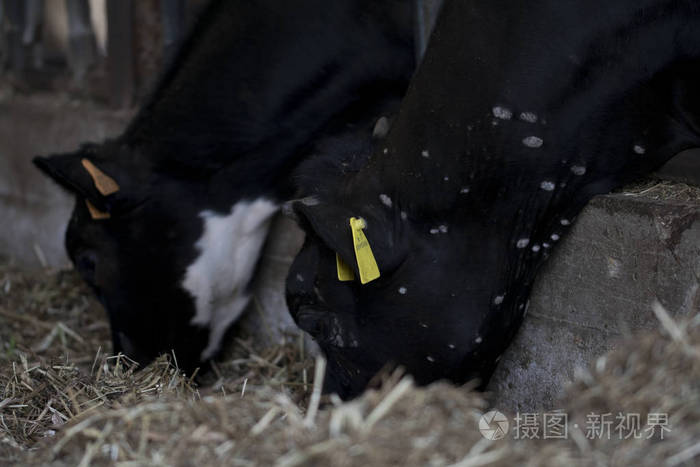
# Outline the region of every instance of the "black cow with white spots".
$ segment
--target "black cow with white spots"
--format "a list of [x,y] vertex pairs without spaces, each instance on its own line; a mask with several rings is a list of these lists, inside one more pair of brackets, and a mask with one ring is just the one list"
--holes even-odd
[[581,209],[596,194],[605,193],[654,170],[678,152],[700,145],[700,3],[693,0],[489,0],[446,0],[424,57],[388,137],[361,169],[341,177],[315,176],[320,171],[311,164],[300,178],[307,197],[288,205],[308,235],[287,279],[287,301],[297,324],[315,338],[328,358],[326,389],[347,398],[359,394],[376,372],[388,365],[401,365],[421,384],[444,378],[460,383],[476,377],[485,385],[527,312],[528,298],[537,270],[569,229]]
[[122,351],[144,365],[160,353],[174,351],[181,369],[190,371],[217,352],[227,327],[241,314],[249,299],[248,287],[273,214],[293,192],[290,173],[308,154],[348,149],[344,141],[354,141],[361,153],[369,143],[374,122],[386,103],[403,95],[414,67],[412,4],[402,0],[301,0],[293,2],[274,0],[217,0],[209,6],[153,94],[122,136],[103,144],[87,144],[73,153],[35,159],[37,166],[76,196],[76,204],[66,235],[66,248],[77,269],[103,303],[109,315],[115,352]]

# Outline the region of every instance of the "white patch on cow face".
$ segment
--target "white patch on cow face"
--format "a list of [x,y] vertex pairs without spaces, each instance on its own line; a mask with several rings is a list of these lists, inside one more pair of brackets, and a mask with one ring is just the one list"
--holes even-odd
[[202,361],[208,359],[218,350],[225,331],[240,315],[251,297],[245,292],[259,258],[260,251],[265,241],[272,217],[279,207],[265,198],[252,201],[240,201],[233,206],[230,214],[225,216],[204,210],[200,215],[204,220],[204,231],[196,246],[201,255],[187,268],[182,287],[194,297],[197,312],[189,323],[209,328],[209,337],[208,344],[201,354]]

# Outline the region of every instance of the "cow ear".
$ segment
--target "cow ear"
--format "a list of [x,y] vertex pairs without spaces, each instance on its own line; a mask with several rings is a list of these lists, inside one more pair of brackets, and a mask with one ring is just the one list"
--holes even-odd
[[317,202],[315,199],[308,199],[292,201],[290,210],[297,221],[306,232],[316,235],[330,249],[339,254],[346,264],[352,268],[356,276],[359,278],[358,259],[354,243],[350,222],[350,218],[361,219],[365,222],[362,231],[368,242],[380,273],[383,274],[392,270],[402,261],[405,250],[402,246],[400,233],[396,227],[394,219],[383,212],[370,206],[356,207]]
[[39,155],[33,159],[34,164],[45,174],[51,178],[64,188],[86,199],[99,211],[108,212],[124,208],[140,199],[143,189],[133,189],[133,175],[129,172],[135,172],[127,167],[123,167],[123,161],[101,157],[97,150],[93,146],[89,146],[72,153],[52,155],[44,157]]

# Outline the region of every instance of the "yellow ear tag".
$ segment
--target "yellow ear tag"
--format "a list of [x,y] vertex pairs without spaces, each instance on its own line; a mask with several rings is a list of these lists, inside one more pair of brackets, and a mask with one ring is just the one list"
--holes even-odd
[[359,271],[361,284],[365,284],[380,277],[380,273],[370,245],[362,230],[366,227],[364,220],[352,217],[350,220],[350,225],[352,233],[355,253]]
[[107,212],[103,212],[96,208],[90,201],[86,199],[85,201],[88,209],[93,220],[101,220],[108,219],[112,216]]
[[341,281],[353,281],[355,278],[353,271],[348,264],[346,264],[336,251],[336,262],[338,279]]
[[120,188],[116,181],[107,175],[98,168],[90,161],[84,158],[81,162],[86,171],[90,174],[97,189],[104,197],[117,192]]

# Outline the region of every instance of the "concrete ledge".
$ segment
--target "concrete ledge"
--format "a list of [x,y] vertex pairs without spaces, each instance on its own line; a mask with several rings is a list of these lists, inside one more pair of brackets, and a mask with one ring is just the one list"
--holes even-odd
[[575,367],[586,367],[592,359],[613,348],[619,339],[633,331],[657,327],[658,323],[651,310],[651,304],[658,299],[675,317],[700,312],[700,202],[659,201],[642,197],[617,194],[596,197],[582,213],[572,230],[540,273],[532,294],[528,316],[517,337],[504,356],[489,386],[494,395],[493,407],[513,412],[553,408],[565,385],[572,380]]

